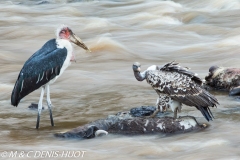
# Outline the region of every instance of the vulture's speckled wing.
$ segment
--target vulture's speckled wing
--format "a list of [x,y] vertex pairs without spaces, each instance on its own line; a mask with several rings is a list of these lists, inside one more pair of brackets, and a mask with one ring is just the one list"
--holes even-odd
[[201,88],[199,84],[201,79],[197,77],[194,73],[187,71],[186,69],[184,70],[180,67],[175,66],[176,68],[172,67],[168,68],[165,64],[165,68],[158,70],[151,70],[147,71],[147,75],[146,79],[149,84],[155,89],[157,93],[161,94],[166,94],[173,99],[177,101],[190,106],[194,106],[201,111],[204,116],[208,120],[212,119],[210,114],[211,114],[209,107],[210,106],[215,107],[218,102],[216,98],[205,90]]

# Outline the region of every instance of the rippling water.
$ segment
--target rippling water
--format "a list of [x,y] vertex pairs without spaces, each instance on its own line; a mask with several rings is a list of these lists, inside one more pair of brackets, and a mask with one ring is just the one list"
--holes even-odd
[[[158,135],[138,136],[131,137],[116,135],[111,135],[91,140],[62,140],[54,137],[52,133],[64,131],[109,115],[141,105],[155,105],[157,95],[146,82],[138,82],[132,74],[132,63],[136,61],[141,62],[143,71],[149,66],[155,64],[161,65],[167,62],[175,60],[190,68],[202,78],[206,76],[211,65],[219,65],[225,67],[239,67],[240,23],[240,0],[209,0],[193,1],[189,0],[167,1],[140,0],[122,1],[53,0],[45,1],[22,0],[0,1],[0,76],[0,102],[1,106],[0,119],[0,151],[61,150],[85,150],[84,159],[176,159],[176,156],[180,159],[240,159],[240,129],[239,125],[240,117],[239,101],[226,93],[214,92],[221,105],[211,110],[216,118],[210,123],[210,127],[200,133],[190,133],[171,136]],[[33,102],[37,103],[40,95],[40,90],[35,91],[23,99],[17,108],[10,105],[10,95],[19,72],[26,60],[48,40],[55,37],[55,28],[62,23],[69,25],[74,32],[90,47],[93,53],[88,53],[74,45],[77,62],[72,64],[65,72],[51,87],[51,96],[54,107],[53,112],[56,127],[50,127],[49,114],[47,110],[43,110],[39,130],[35,129],[37,112],[28,109],[29,104]],[[181,115],[194,115],[202,123],[206,122],[201,113],[192,107],[184,106]]]

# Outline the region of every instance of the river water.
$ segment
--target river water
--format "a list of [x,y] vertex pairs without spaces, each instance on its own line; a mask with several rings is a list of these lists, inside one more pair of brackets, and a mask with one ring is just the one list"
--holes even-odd
[[[240,0],[209,0],[193,1],[189,0],[163,1],[146,0],[116,1],[105,0],[101,1],[54,0],[44,1],[22,0],[0,1],[0,103],[1,107],[0,116],[0,152],[7,151],[8,155],[12,151],[22,151],[26,153],[31,151],[31,158],[42,159],[39,155],[34,155],[36,151],[86,151],[82,159],[114,159],[118,160],[125,159],[137,160],[142,159],[219,159],[240,159],[240,153],[240,115],[239,100],[223,92],[211,92],[218,98],[220,105],[216,108],[211,109],[215,117],[213,121],[209,122],[209,127],[203,131],[169,136],[163,135],[132,136],[110,135],[89,140],[63,140],[52,136],[57,132],[62,132],[121,111],[143,105],[155,105],[157,94],[146,82],[138,82],[135,78],[132,71],[132,64],[136,61],[141,62],[143,70],[154,64],[160,65],[174,60],[180,62],[182,66],[188,66],[203,79],[208,73],[208,68],[213,65],[217,65],[225,67],[239,67],[240,23]],[[42,113],[39,131],[35,129],[37,111],[29,110],[28,106],[33,102],[37,103],[40,95],[41,90],[36,90],[23,99],[17,108],[12,106],[10,102],[10,96],[19,72],[24,62],[48,40],[55,37],[55,29],[61,24],[66,24],[79,36],[93,52],[87,53],[81,48],[74,46],[77,62],[72,64],[54,84],[50,86],[51,90],[51,99],[54,106],[53,111],[55,126],[51,128],[48,110],[45,109]],[[181,115],[191,115],[197,117],[198,122],[207,123],[201,113],[193,107],[184,106]],[[13,159],[6,156],[4,159]],[[15,159],[21,159],[18,155]]]

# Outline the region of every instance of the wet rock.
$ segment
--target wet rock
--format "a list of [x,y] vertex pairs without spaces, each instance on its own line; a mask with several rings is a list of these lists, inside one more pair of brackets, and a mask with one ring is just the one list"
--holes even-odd
[[239,107],[236,107],[232,108],[221,111],[223,113],[231,115],[231,114],[236,113],[240,113],[240,108]]
[[[31,104],[28,108],[33,110],[37,110],[38,108],[38,104],[35,103],[31,103]],[[44,110],[44,106],[43,105],[42,110]]]
[[[140,107],[133,108],[130,110],[130,114],[134,117],[138,117],[149,116],[153,114],[156,109],[156,107],[154,106],[142,106]],[[156,117],[163,117],[170,114],[169,112],[158,112],[156,115]]]
[[130,114],[135,117],[149,116],[153,114],[156,109],[156,107],[152,106],[143,106],[141,107],[133,108],[130,110]]
[[62,133],[56,133],[55,136],[65,138],[80,138],[85,139],[97,137],[96,132],[99,131],[102,133],[106,133],[119,134],[138,135],[143,134],[166,133],[182,133],[199,130],[207,127],[206,123],[202,125],[198,123],[194,117],[190,116],[186,116],[175,119],[171,117],[157,117],[153,118],[145,117],[133,117],[131,113],[136,111],[140,114],[136,114],[138,115],[143,113],[148,115],[148,112],[152,112],[154,108],[150,107],[144,108],[146,107],[133,108],[130,112],[120,112],[115,115],[109,115],[106,119],[102,119],[94,121],[88,124],[78,127],[66,132]]
[[229,94],[230,96],[234,96],[238,95],[239,97],[240,93],[240,86],[236,86],[238,87],[234,87],[230,89]]

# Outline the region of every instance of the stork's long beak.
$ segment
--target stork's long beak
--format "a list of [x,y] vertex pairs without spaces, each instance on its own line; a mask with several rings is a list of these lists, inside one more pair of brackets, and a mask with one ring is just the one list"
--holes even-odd
[[75,44],[89,52],[91,52],[89,48],[84,44],[80,38],[73,33],[70,35],[70,42],[74,43]]

